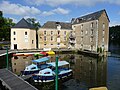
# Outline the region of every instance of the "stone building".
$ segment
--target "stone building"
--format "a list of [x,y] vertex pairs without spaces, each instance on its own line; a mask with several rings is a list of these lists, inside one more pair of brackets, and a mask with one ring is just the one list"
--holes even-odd
[[24,18],[20,20],[15,26],[11,28],[11,49],[36,49],[36,30],[35,30],[33,25],[29,23],[24,19]]
[[75,48],[81,50],[83,50],[96,51],[94,52],[99,51],[108,51],[109,35],[109,19],[107,14],[105,10],[100,10],[102,11],[95,12],[78,18],[73,18],[71,22],[72,23],[72,27],[75,32],[76,40]]
[[69,40],[68,42],[69,38],[68,38],[70,34],[71,32],[72,34],[72,28],[71,23],[59,22],[53,21],[50,21],[46,22],[40,29],[39,27],[38,34],[38,47],[39,49],[48,48],[68,48],[69,46],[68,44]]

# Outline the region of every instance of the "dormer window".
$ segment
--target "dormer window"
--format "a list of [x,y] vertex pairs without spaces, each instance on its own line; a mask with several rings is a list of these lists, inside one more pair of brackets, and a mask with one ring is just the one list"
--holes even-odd
[[57,29],[60,30],[61,28],[61,26],[59,25],[57,25]]
[[77,19],[77,23],[79,23],[79,19]]

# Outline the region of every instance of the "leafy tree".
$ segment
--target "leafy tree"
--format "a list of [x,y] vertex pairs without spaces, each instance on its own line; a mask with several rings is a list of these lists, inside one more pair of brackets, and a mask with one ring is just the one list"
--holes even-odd
[[39,22],[37,22],[35,18],[27,18],[27,20],[26,18],[27,22],[31,23],[35,28],[36,32],[36,43],[38,49],[38,36],[37,31],[41,26]]
[[13,23],[13,20],[9,18],[4,18],[3,15],[2,11],[0,11],[0,41],[5,40],[6,41],[10,40],[10,31],[11,27],[15,25],[15,23]]
[[34,26],[36,31],[40,28],[38,27],[41,27],[40,23],[35,20],[37,19],[33,18],[27,18],[26,20]]

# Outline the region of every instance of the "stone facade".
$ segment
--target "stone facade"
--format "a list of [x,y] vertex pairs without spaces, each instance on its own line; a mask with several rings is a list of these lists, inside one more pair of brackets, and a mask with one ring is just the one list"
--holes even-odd
[[48,48],[67,48],[68,46],[68,36],[72,30],[68,29],[59,29],[59,31],[56,27],[56,29],[52,28],[54,29],[50,28],[40,28],[38,31],[38,47],[39,49]]
[[[88,15],[78,18],[75,19],[73,23],[72,27],[75,32],[76,38],[76,43],[75,48],[79,50],[86,50],[98,52],[104,51],[108,51],[109,35],[109,19],[105,10],[101,10],[103,11],[96,12],[92,14]],[[94,16],[94,20],[93,18]]]

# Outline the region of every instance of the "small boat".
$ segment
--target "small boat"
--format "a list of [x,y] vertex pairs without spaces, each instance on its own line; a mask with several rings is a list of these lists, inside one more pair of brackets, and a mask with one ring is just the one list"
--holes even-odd
[[[46,68],[50,66],[50,65],[45,62],[51,59],[49,58],[51,57],[44,57],[36,60],[32,60],[33,63],[30,65],[26,67],[25,68],[22,72],[21,70],[21,74],[24,75],[28,75],[32,74],[37,73],[41,70]],[[36,64],[33,64],[34,63]]]
[[45,55],[43,56],[48,56],[48,53],[47,53],[43,51],[39,53]]
[[14,54],[12,55],[14,56],[31,56],[35,53],[16,53]]
[[[56,68],[55,62],[51,62],[53,63],[48,63],[51,67],[50,68],[46,68],[42,70],[39,71],[39,73],[32,75],[32,80],[33,78],[34,82],[51,82],[55,80],[56,73],[55,72],[55,66]],[[58,64],[58,79],[60,79],[71,76],[72,74],[72,69],[66,68],[61,66],[67,65],[71,65],[66,61],[59,61]]]
[[45,56],[43,54],[39,53],[35,53],[34,55],[35,57],[38,56]]
[[45,52],[49,55],[54,55],[56,53],[53,51],[52,51]]

